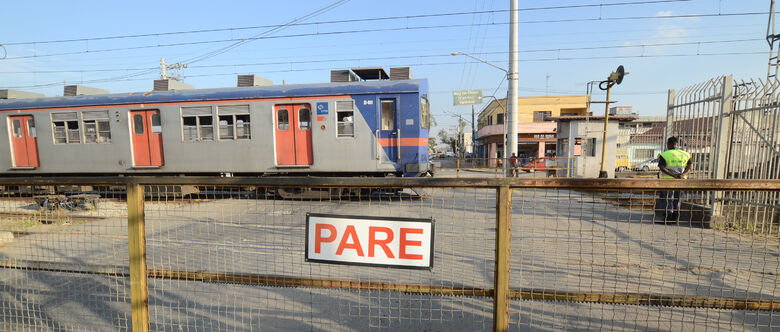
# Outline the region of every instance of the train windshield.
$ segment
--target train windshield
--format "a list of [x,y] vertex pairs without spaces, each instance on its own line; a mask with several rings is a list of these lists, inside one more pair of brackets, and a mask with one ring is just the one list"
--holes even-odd
[[420,121],[421,127],[424,129],[429,129],[430,127],[430,108],[428,100],[426,95],[424,95],[420,97],[420,111],[421,109],[420,117],[421,115]]

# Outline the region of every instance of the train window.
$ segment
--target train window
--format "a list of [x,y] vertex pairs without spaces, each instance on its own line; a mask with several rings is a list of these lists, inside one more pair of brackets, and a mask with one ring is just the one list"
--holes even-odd
[[21,138],[22,137],[21,126],[21,120],[17,119],[14,119],[12,122],[13,132],[13,136],[17,138]]
[[218,117],[219,121],[218,126],[220,140],[250,139],[250,124],[249,105],[227,105],[218,107]]
[[241,115],[219,115],[219,136],[220,140],[245,139],[251,139],[250,128],[249,114],[245,114]]
[[236,135],[236,139],[251,139],[250,116],[248,113],[243,115],[235,115]]
[[28,126],[28,131],[29,137],[34,138],[38,137],[37,136],[37,131],[36,131],[34,119],[32,118],[33,117],[29,118],[27,122]]
[[108,111],[86,111],[82,113],[85,143],[110,143],[111,139]]
[[211,116],[201,116],[197,117],[198,125],[199,136],[200,140],[214,140],[213,120]]
[[420,120],[421,128],[425,129],[429,129],[431,124],[430,111],[430,106],[426,95],[420,96]]
[[219,116],[219,136],[220,140],[227,139],[234,139],[234,119],[232,115],[227,116]]
[[288,110],[286,109],[279,109],[277,112],[277,126],[278,130],[283,131],[285,131],[289,129],[289,117]]
[[81,136],[79,128],[79,120],[78,113],[74,112],[63,112],[59,113],[53,113],[51,114],[54,133],[54,140],[55,144],[69,144],[80,143],[80,138]]
[[155,113],[151,114],[151,132],[156,134],[160,134],[162,131],[160,115],[159,113]]
[[144,134],[144,130],[143,115],[141,114],[134,114],[133,117],[133,122],[134,132],[136,135],[140,135]]
[[299,129],[302,130],[310,130],[311,126],[311,114],[310,109],[306,108],[303,108],[299,109],[299,114],[298,118],[299,122]]
[[395,105],[394,100],[381,100],[381,130],[395,130]]
[[354,137],[354,106],[353,101],[337,101],[336,104],[337,137]]
[[191,141],[214,140],[214,133],[212,111],[212,106],[199,106],[197,107],[182,107],[182,118],[183,140],[186,141]]

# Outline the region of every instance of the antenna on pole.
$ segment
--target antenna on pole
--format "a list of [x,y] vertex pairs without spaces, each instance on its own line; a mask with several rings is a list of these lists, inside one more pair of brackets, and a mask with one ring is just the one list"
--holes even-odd
[[[769,15],[767,29],[766,39],[770,49],[767,74],[767,83],[771,80],[778,81],[778,68],[780,68],[780,47],[778,47],[777,42],[780,38],[775,32],[775,18],[774,7],[775,1],[771,0],[770,3]],[[777,47],[777,52],[774,51]]]
[[546,96],[548,96],[549,78],[552,76],[548,73],[546,73],[546,77],[545,92]]

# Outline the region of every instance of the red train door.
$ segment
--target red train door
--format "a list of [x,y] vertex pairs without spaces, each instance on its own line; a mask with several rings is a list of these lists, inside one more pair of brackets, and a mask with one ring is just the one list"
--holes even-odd
[[132,135],[134,162],[134,166],[139,166],[158,167],[164,165],[164,161],[162,141],[162,129],[161,125],[160,114],[158,110],[144,110],[142,111],[131,111],[131,117]]
[[23,115],[21,116],[9,116],[9,123],[12,140],[12,145],[13,167],[22,168],[34,168],[39,166],[37,146],[37,135],[34,120],[31,115]]
[[282,166],[286,165],[290,166],[299,165],[313,165],[313,159],[311,125],[311,109],[309,104],[283,104],[274,107],[276,151],[277,164]]

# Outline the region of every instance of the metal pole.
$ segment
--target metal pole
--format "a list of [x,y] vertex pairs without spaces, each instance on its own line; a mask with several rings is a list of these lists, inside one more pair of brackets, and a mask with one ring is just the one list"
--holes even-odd
[[605,160],[606,152],[606,145],[608,129],[609,110],[610,102],[611,80],[607,84],[607,88],[605,108],[605,113],[604,124],[602,145],[601,168],[599,175],[599,178],[608,178],[608,174],[606,170]]
[[518,135],[518,130],[517,126],[518,122],[518,46],[518,0],[510,0],[510,40],[508,82],[508,107],[509,119],[508,123],[509,131],[509,135],[507,142],[509,149],[504,157],[505,160],[509,155],[513,154],[517,155],[518,149],[517,145]]
[[472,155],[473,157],[477,157],[477,143],[476,128],[477,124],[475,121],[475,108],[473,103],[472,106],[472,120],[471,124],[472,130]]

